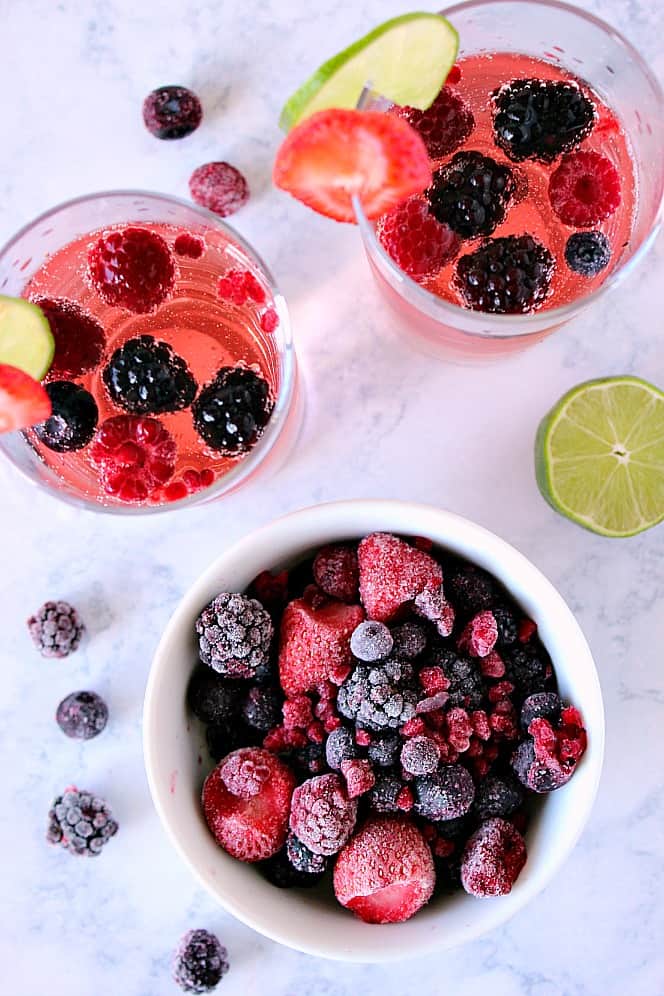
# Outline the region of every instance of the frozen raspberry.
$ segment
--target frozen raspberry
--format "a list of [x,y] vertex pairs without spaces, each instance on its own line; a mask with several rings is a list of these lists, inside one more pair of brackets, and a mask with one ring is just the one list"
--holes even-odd
[[90,446],[89,453],[92,464],[98,469],[104,490],[110,495],[128,502],[142,502],[157,488],[166,484],[173,475],[176,457],[176,442],[158,419],[129,415],[111,417],[101,424]]
[[349,798],[353,799],[365,794],[371,790],[375,783],[375,776],[370,762],[365,759],[344,760],[341,765],[341,770],[344,777]]
[[194,170],[189,181],[189,188],[192,199],[198,204],[222,217],[231,215],[244,205],[249,198],[249,189],[246,179],[235,167],[223,161],[205,164]]
[[397,537],[386,533],[373,533],[362,540],[358,549],[358,557],[360,577],[360,594],[369,618],[383,622],[388,622],[396,617],[401,609],[416,598],[425,589],[435,589],[443,583],[442,571],[439,565],[429,554],[416,549]]
[[227,677],[249,678],[266,676],[269,666],[269,658],[274,629],[270,616],[259,602],[241,594],[222,592],[214,598],[198,617],[195,628],[198,635],[201,661]]
[[412,667],[409,663],[390,660],[373,665],[358,665],[339,689],[337,704],[339,712],[345,717],[370,730],[382,731],[389,728],[396,729],[414,717],[417,700]]
[[[460,96],[448,86],[444,86],[430,107],[424,111],[406,106],[394,110],[399,116],[405,118],[422,137],[431,159],[439,159],[449,155],[465,142],[472,132],[475,123],[472,112]],[[452,81],[448,75],[448,83]]]
[[377,235],[384,249],[403,271],[418,281],[435,274],[455,256],[460,244],[458,237],[448,225],[440,223],[430,212],[428,202],[420,195],[415,195],[381,218],[377,226]]
[[468,713],[465,709],[458,707],[453,707],[447,711],[445,718],[447,727],[447,741],[454,749],[460,753],[464,752],[469,749],[470,741],[473,731],[473,725]]
[[393,647],[393,638],[388,627],[381,623],[368,620],[359,624],[352,634],[350,644],[352,652],[357,659],[366,662],[374,662],[383,660],[389,656]]
[[469,839],[464,850],[461,867],[461,879],[463,887],[470,895],[481,897],[506,895],[510,892],[526,861],[526,847],[522,836],[511,823],[497,817],[485,821]]
[[540,692],[528,696],[523,703],[520,715],[520,724],[522,729],[527,732],[531,722],[535,719],[544,718],[550,721],[554,726],[558,724],[563,706],[561,699],[555,692]]
[[61,846],[75,856],[97,856],[108,841],[118,831],[118,824],[112,817],[111,810],[105,802],[91,793],[79,790],[72,786],[64,790],[63,794],[55,799],[49,813],[49,824],[47,832],[47,841],[52,844]]
[[595,106],[574,81],[548,81],[537,79],[518,79],[505,84],[493,94],[494,110],[494,130],[496,142],[512,160],[519,161],[532,158],[551,163],[560,153],[575,148],[592,130],[596,117]]
[[36,297],[32,299],[33,303],[40,307],[48,321],[55,341],[55,350],[54,359],[49,372],[49,379],[73,379],[96,368],[101,361],[105,346],[106,338],[104,330],[97,320],[82,310],[74,301]]
[[497,628],[497,646],[501,647],[511,645],[516,642],[518,635],[518,628],[516,618],[512,610],[505,606],[497,606],[492,609]]
[[80,644],[85,627],[76,609],[65,601],[46,601],[27,622],[30,635],[35,645],[43,657],[52,658],[63,658],[74,652]]
[[56,715],[56,720],[60,728],[65,735],[73,739],[86,740],[96,737],[105,729],[108,718],[108,707],[102,698],[94,692],[80,691],[69,695],[61,701],[57,708]]
[[184,359],[179,356],[168,343],[157,340],[151,335],[140,335],[126,341],[114,351],[103,372],[103,381],[112,402],[132,414],[158,414],[179,411],[190,406],[196,394],[197,384]]
[[425,651],[427,644],[427,634],[422,626],[414,622],[406,622],[392,629],[393,645],[393,654],[398,659],[415,660]]
[[571,235],[565,246],[565,260],[572,271],[586,277],[593,277],[599,274],[609,264],[611,257],[611,252],[609,240],[602,232],[595,231],[591,232],[578,232]]
[[349,606],[336,602],[330,602],[319,608],[312,607],[303,599],[298,599],[287,605],[281,624],[279,658],[279,671],[281,684],[286,694],[290,696],[313,690],[325,681],[330,679],[337,670],[349,668],[351,661],[350,636],[365,616],[360,606]]
[[506,670],[504,661],[497,651],[491,650],[485,657],[481,658],[479,664],[481,673],[483,677],[500,678],[504,676]]
[[524,618],[519,622],[518,629],[518,641],[523,644],[527,644],[537,633],[537,625],[532,619]]
[[528,726],[530,736],[518,747],[512,758],[512,766],[519,780],[528,788],[537,793],[543,793],[555,790],[566,784],[572,776],[578,762],[585,752],[587,745],[587,737],[580,714],[576,709],[569,707],[562,710],[558,723],[554,726],[547,718],[534,718]]
[[406,740],[401,750],[400,760],[405,771],[412,775],[417,776],[433,774],[437,769],[440,756],[440,749],[430,737],[419,735]]
[[290,829],[313,853],[324,855],[331,855],[337,853],[350,837],[355,825],[357,813],[357,801],[349,797],[343,782],[337,774],[326,774],[308,780],[296,788],[293,794],[290,817]]
[[282,710],[283,714],[284,726],[288,729],[301,728],[306,729],[313,719],[313,712],[311,700],[305,695],[301,694],[286,699],[283,704]]
[[436,774],[422,776],[415,779],[415,809],[419,815],[434,821],[447,820],[465,815],[472,806],[475,795],[475,788],[472,777],[464,767],[458,764],[442,765]]
[[93,436],[97,426],[98,416],[98,407],[93,397],[88,391],[76,384],[66,381],[52,381],[45,386],[46,392],[51,401],[52,411],[47,420],[34,426],[34,432],[41,442],[50,449],[57,452],[68,452],[78,450],[86,446]]
[[260,323],[262,330],[267,334],[271,334],[275,332],[279,324],[279,315],[275,308],[269,307],[261,314]]
[[187,700],[189,707],[196,717],[206,724],[220,724],[231,722],[238,715],[242,698],[242,694],[238,684],[226,681],[209,666],[198,666],[194,671],[188,685]]
[[212,992],[229,969],[228,952],[220,943],[217,937],[204,929],[189,930],[181,940],[174,957],[172,972],[174,981],[184,992],[199,994]]
[[375,784],[369,794],[369,807],[375,812],[383,814],[388,813],[395,813],[399,811],[398,803],[400,794],[404,786],[402,781],[395,775],[388,772],[377,774]]
[[176,237],[174,244],[174,249],[176,254],[193,259],[199,259],[203,254],[205,250],[205,243],[203,238],[189,233],[182,233]]
[[289,833],[286,845],[286,851],[289,862],[296,871],[309,876],[315,876],[317,881],[323,875],[328,865],[327,857],[313,852],[303,844],[295,834]]
[[249,689],[241,707],[241,715],[248,726],[262,733],[266,733],[278,723],[281,717],[282,703],[283,697],[278,689],[269,686],[255,685]]
[[330,732],[326,742],[326,755],[327,763],[331,769],[337,771],[341,770],[342,763],[353,760],[359,757],[359,753],[352,730],[349,727],[341,726]]
[[143,105],[143,120],[146,127],[151,134],[160,139],[167,140],[180,139],[187,136],[197,129],[201,122],[203,113],[201,103],[195,93],[185,87],[173,85],[166,85],[153,90],[145,99]]
[[137,314],[151,313],[172,293],[176,274],[173,257],[167,244],[161,236],[144,228],[136,227],[106,231],[88,250],[87,273],[91,285],[107,305],[122,308]]
[[530,235],[512,236],[489,239],[471,253],[460,257],[456,266],[455,282],[466,306],[472,310],[503,314],[514,314],[530,312],[543,303],[547,296],[555,266],[555,259],[547,248]]
[[494,817],[509,818],[514,812],[520,808],[524,800],[524,793],[518,781],[512,775],[506,774],[501,776],[493,775],[479,781],[476,790],[474,810],[481,821]]
[[484,611],[474,616],[467,625],[459,639],[459,647],[468,651],[472,656],[482,658],[487,656],[494,649],[498,636],[497,622],[491,611]]
[[286,764],[270,752],[260,748],[245,748],[232,753],[222,760],[206,779],[202,795],[205,819],[218,844],[232,856],[242,861],[253,862],[269,858],[283,846],[286,840],[291,797],[296,783],[295,777]]
[[618,171],[608,158],[592,151],[581,151],[566,156],[551,176],[549,183],[549,196],[552,207],[556,214],[565,224],[580,228],[596,224],[612,215],[621,203],[621,186]]
[[337,899],[345,907],[350,909],[362,920],[369,923],[390,923],[403,922],[415,914],[431,897],[435,883],[435,873],[432,856],[424,837],[414,824],[404,819],[386,818],[371,818],[342,850],[336,861],[334,871],[334,888]]
[[263,286],[253,273],[248,270],[231,269],[218,282],[217,291],[219,298],[229,301],[239,306],[243,306],[250,301],[257,303],[264,303],[266,299],[266,292]]
[[261,436],[268,422],[274,406],[271,397],[270,386],[263,376],[250,368],[238,367],[221,367],[213,380],[202,389],[192,406],[195,430],[212,450],[232,456],[249,451]]
[[464,564],[452,572],[447,581],[452,600],[463,613],[474,613],[490,608],[495,596],[495,587],[493,579],[488,573],[480,568],[470,564]]
[[426,193],[430,211],[437,221],[447,226],[462,239],[469,239],[492,234],[496,227],[504,221],[507,210],[516,193],[516,182],[512,171],[509,167],[475,151],[464,151],[456,154],[452,160],[434,173],[432,184]]
[[314,560],[312,569],[315,582],[322,591],[331,597],[350,604],[357,603],[359,595],[359,581],[357,551],[355,547],[339,544],[325,546],[319,550]]
[[441,637],[446,637],[450,635],[454,627],[455,615],[454,608],[447,600],[444,594],[442,585],[434,589],[426,589],[415,597],[414,604],[415,613],[433,623]]

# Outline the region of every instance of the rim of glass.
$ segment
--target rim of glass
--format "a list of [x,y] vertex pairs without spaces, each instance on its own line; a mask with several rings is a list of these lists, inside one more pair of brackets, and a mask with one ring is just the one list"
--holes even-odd
[[[44,481],[37,481],[24,469],[18,465],[4,448],[0,437],[0,450],[19,473],[32,484],[46,491],[63,502],[95,512],[138,516],[170,512],[211,502],[236,489],[270,454],[284,429],[294,398],[296,386],[296,365],[289,311],[285,300],[268,265],[244,237],[217,215],[203,207],[181,197],[142,189],[129,188],[89,193],[68,199],[43,212],[21,227],[0,249],[0,259],[8,253],[23,236],[55,215],[75,206],[104,199],[137,198],[148,198],[168,203],[195,213],[210,227],[220,229],[243,250],[252,262],[261,270],[274,300],[274,305],[279,316],[282,345],[276,346],[279,359],[280,387],[269,422],[255,446],[232,468],[209,487],[176,501],[142,506],[107,504],[60,490]],[[145,223],[148,219],[144,216],[138,219],[127,218],[127,222],[138,221]],[[26,439],[25,446],[32,448]]]
[[[613,289],[638,266],[659,234],[664,218],[664,181],[660,185],[658,208],[649,231],[631,257],[615,269],[597,289],[565,305],[524,315],[503,315],[474,311],[445,300],[427,290],[400,269],[379,242],[372,222],[367,219],[357,196],[353,196],[353,205],[358,226],[364,241],[374,254],[408,289],[413,304],[421,311],[444,324],[454,324],[455,316],[475,316],[476,320],[491,326],[491,331],[458,329],[463,335],[480,338],[514,338],[537,333],[541,330],[530,328],[534,324],[539,324],[545,316],[549,327],[560,325]],[[459,12],[467,12],[476,8],[509,4],[554,9],[567,13],[589,23],[609,36],[626,50],[652,89],[664,117],[664,90],[646,61],[622,33],[597,16],[561,0],[465,0],[443,9],[439,13],[449,19]]]

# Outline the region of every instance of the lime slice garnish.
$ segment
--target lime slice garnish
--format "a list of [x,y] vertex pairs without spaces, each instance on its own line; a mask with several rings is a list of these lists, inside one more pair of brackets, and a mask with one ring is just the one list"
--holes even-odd
[[458,49],[458,35],[450,23],[438,14],[416,12],[404,15],[387,21],[323,64],[289,99],[281,112],[280,125],[285,131],[317,111],[329,108],[354,109],[365,85],[368,81],[377,93],[395,103],[425,110],[434,102],[455,60]]
[[48,320],[37,306],[23,299],[8,297],[0,295],[0,363],[18,368],[37,380],[41,380],[47,373],[52,363],[55,349],[55,343]]
[[643,531],[664,520],[664,392],[638,377],[619,376],[588,381],[577,386],[564,395],[540,424],[535,443],[536,478],[542,495],[558,512],[591,531],[610,537],[627,537]]

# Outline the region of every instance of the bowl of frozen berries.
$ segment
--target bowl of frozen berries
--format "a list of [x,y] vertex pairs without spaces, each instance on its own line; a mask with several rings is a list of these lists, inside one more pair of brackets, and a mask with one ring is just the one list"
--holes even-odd
[[178,851],[202,883],[233,915],[272,939],[308,953],[345,960],[382,962],[458,945],[504,922],[545,887],[573,848],[588,818],[598,785],[603,758],[604,722],[600,685],[590,651],[575,617],[550,582],[518,551],[479,525],[431,507],[393,501],[348,501],[304,509],[256,530],[220,556],[185,595],[163,634],[153,662],[145,698],[144,745],[147,773],[156,810]]

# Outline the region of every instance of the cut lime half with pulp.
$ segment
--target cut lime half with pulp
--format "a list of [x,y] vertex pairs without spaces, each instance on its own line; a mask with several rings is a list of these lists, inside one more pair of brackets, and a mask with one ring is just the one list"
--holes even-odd
[[535,448],[536,478],[542,495],[558,512],[591,531],[610,537],[628,537],[643,531],[664,520],[664,392],[638,377],[618,376],[584,382],[566,393],[542,421],[537,432]]
[[369,82],[376,92],[395,103],[425,110],[431,105],[441,89],[456,58],[458,47],[458,34],[445,18],[437,14],[417,12],[404,15],[387,21],[323,64],[287,101],[280,116],[280,126],[286,131],[314,112],[329,108],[354,109],[365,85]]
[[52,363],[55,349],[54,340],[48,320],[37,306],[23,299],[8,297],[0,295],[0,363],[15,367],[28,374],[36,380],[41,380],[47,373]]

